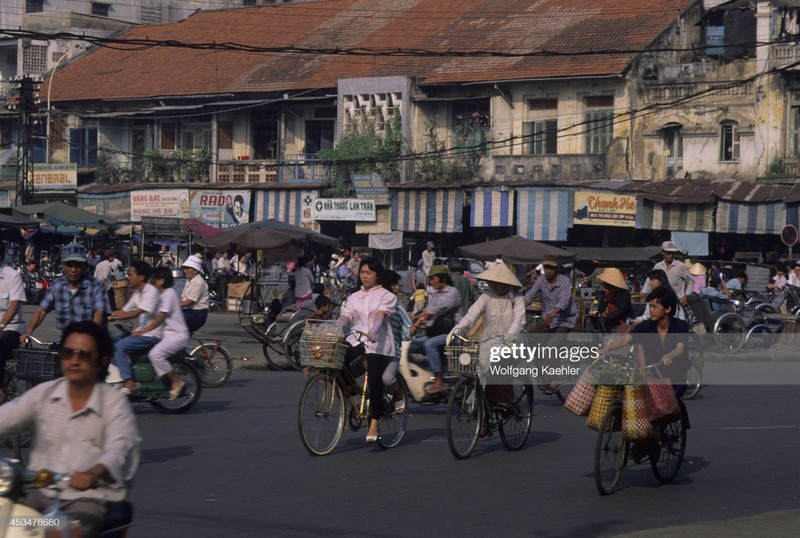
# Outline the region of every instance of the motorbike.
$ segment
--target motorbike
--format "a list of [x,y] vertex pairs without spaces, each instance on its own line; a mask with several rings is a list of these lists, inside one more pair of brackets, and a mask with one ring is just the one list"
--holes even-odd
[[[60,509],[60,494],[68,486],[70,475],[66,473],[56,473],[46,470],[37,471],[25,469],[19,461],[14,459],[0,458],[0,512],[3,518],[4,524],[0,526],[0,538],[13,538],[53,536],[70,537],[80,535],[80,528],[76,521],[70,522]],[[127,500],[111,503],[105,526],[100,534],[100,538],[125,538],[127,529],[132,525],[132,505]],[[34,509],[17,502],[28,489],[51,488],[57,493],[50,507],[42,513]]]
[[[406,385],[409,396],[417,403],[430,405],[447,402],[451,389],[459,379],[459,375],[448,372],[444,374],[444,382],[448,389],[432,396],[426,393],[426,387],[433,383],[433,374],[429,369],[425,356],[409,353],[411,341],[402,341],[401,356],[398,371]],[[446,365],[446,357],[444,357]]]
[[[147,351],[137,352],[130,354],[133,378],[137,385],[137,389],[129,396],[129,401],[148,403],[161,412],[172,414],[184,413],[193,407],[200,397],[202,386],[202,379],[205,374],[204,367],[184,349],[172,356],[168,359],[176,373],[180,376],[185,383],[185,387],[179,397],[173,400],[168,399],[171,386],[168,377],[158,377],[148,357]],[[117,367],[111,364],[106,382],[112,385],[121,386],[123,382]],[[128,327],[117,325],[118,329],[128,336],[131,331]]]

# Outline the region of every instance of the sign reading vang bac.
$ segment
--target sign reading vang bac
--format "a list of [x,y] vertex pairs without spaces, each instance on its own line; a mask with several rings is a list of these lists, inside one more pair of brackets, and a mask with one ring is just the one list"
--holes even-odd
[[312,218],[317,221],[324,220],[353,221],[365,221],[374,222],[376,219],[376,208],[374,200],[364,199],[348,199],[326,198],[317,198],[312,205]]

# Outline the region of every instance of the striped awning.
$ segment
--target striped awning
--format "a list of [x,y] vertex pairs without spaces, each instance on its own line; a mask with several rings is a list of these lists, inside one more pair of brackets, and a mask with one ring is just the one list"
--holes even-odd
[[643,229],[701,232],[714,232],[713,219],[713,205],[703,203],[683,204],[661,203],[639,197],[637,203],[636,228]]
[[516,221],[518,234],[526,238],[543,241],[566,241],[568,228],[572,226],[573,216],[573,192],[569,190],[560,190],[532,187],[517,187],[517,217]]
[[753,234],[779,234],[781,230],[787,223],[787,212],[786,205],[782,202],[743,203],[724,200],[719,200],[717,205],[716,224],[715,232],[724,233]]
[[514,225],[514,197],[515,192],[512,190],[476,190],[472,192],[470,218],[470,225],[473,227],[505,227]]
[[434,191],[428,190],[398,190],[393,192],[391,197],[392,207],[391,218],[392,230],[401,231],[437,233],[459,233],[463,231],[463,223],[464,191],[454,189],[443,189]]
[[[255,222],[267,219],[275,219],[282,222],[302,227],[304,221],[311,221],[310,202],[319,196],[319,190],[315,189],[308,190],[279,190],[257,191],[255,195],[255,205],[254,212]],[[304,218],[303,213],[304,206],[309,208],[309,214]]]

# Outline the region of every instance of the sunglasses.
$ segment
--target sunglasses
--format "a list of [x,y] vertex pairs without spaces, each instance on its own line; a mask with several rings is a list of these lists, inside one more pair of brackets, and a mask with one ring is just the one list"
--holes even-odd
[[67,360],[72,358],[76,353],[81,361],[88,362],[94,359],[95,355],[90,351],[74,349],[63,347],[59,351],[59,358],[62,360]]

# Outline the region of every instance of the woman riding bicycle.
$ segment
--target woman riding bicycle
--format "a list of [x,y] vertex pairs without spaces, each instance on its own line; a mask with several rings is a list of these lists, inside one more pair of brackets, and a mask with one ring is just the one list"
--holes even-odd
[[619,269],[612,267],[606,268],[597,278],[601,281],[605,293],[600,301],[597,313],[592,314],[598,329],[605,333],[617,330],[626,322],[631,312],[631,298],[625,278]]
[[351,363],[351,370],[357,378],[363,373],[363,358],[367,363],[367,374],[372,381],[369,385],[370,411],[370,422],[366,438],[367,444],[374,444],[378,439],[379,432],[378,426],[382,411],[384,388],[383,383],[379,381],[387,367],[393,359],[395,346],[391,328],[387,318],[393,314],[397,300],[395,295],[381,286],[377,278],[384,270],[382,262],[376,258],[371,257],[361,260],[359,267],[359,276],[361,283],[361,289],[351,295],[343,306],[339,321],[342,325],[363,333],[367,339],[362,345],[352,333],[347,339],[352,346],[357,347],[363,345],[364,355]]
[[[522,331],[525,321],[526,310],[521,283],[505,264],[498,264],[490,269],[479,274],[475,277],[487,282],[490,290],[482,294],[469,309],[466,314],[454,327],[453,332],[459,333],[473,327],[480,318],[484,319],[483,335],[516,335]],[[507,410],[511,408],[513,397],[513,389],[511,385],[490,384],[486,388],[486,393],[493,405]],[[492,341],[490,340],[480,347],[480,358],[487,366]]]

